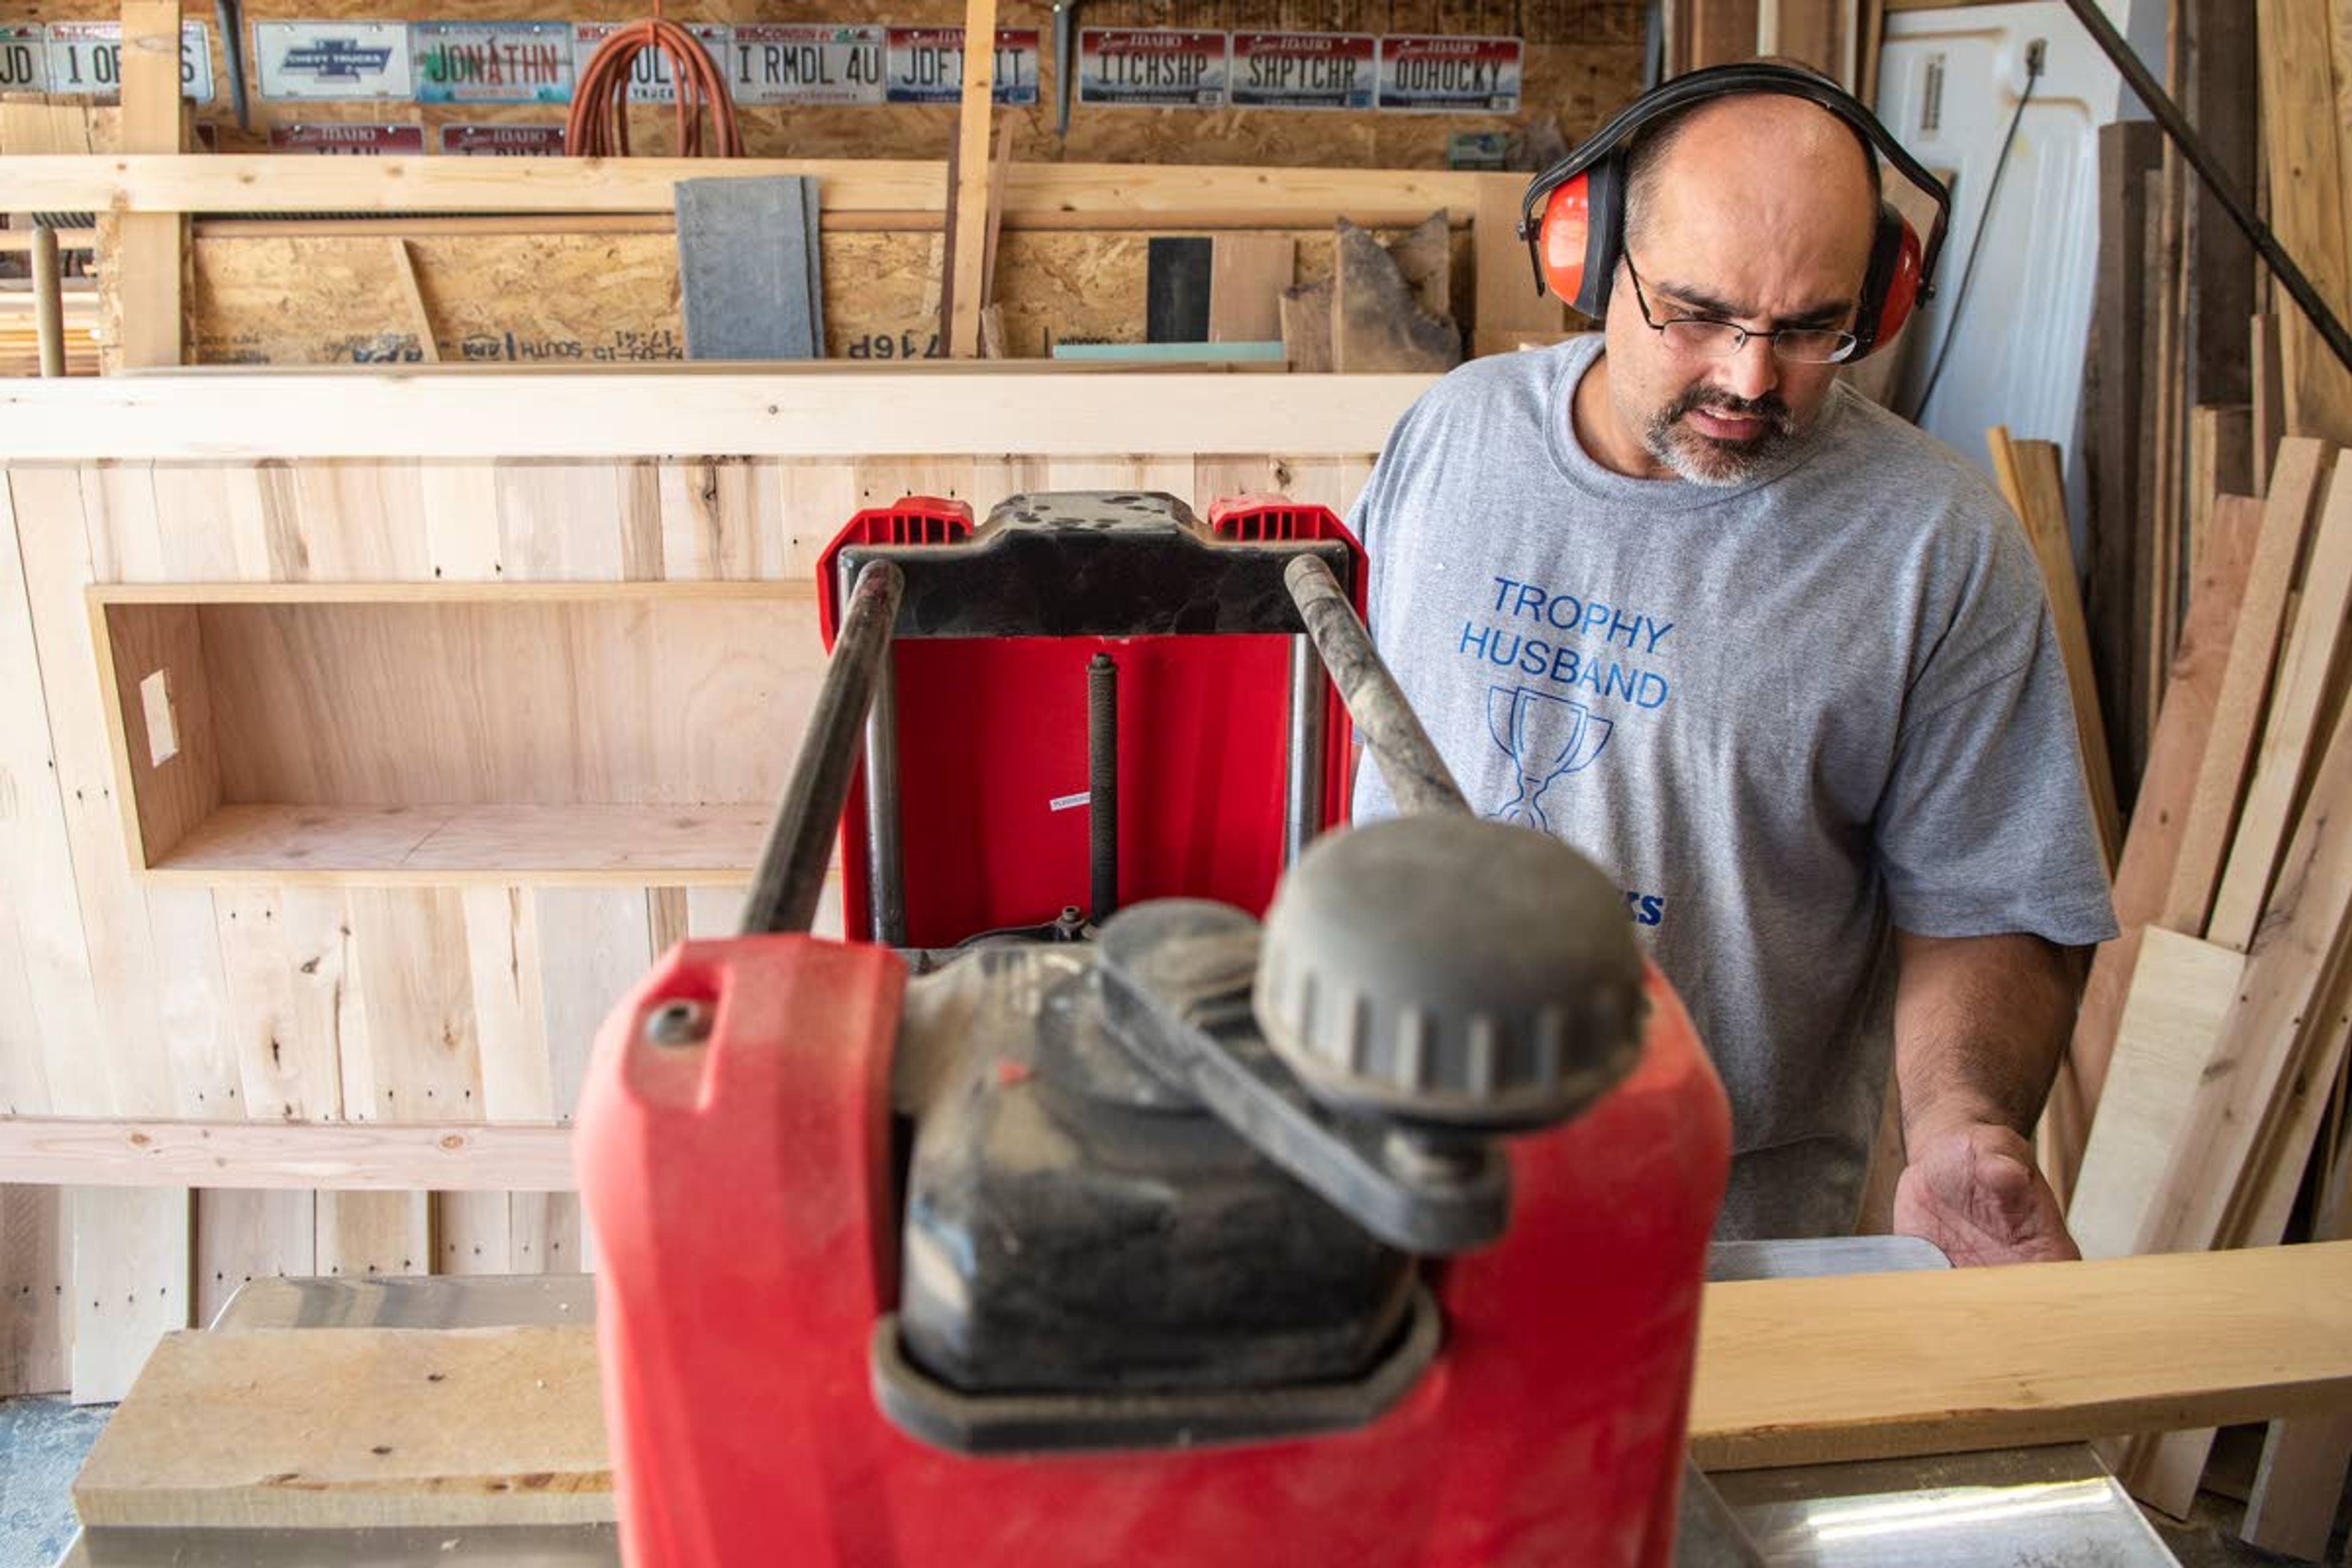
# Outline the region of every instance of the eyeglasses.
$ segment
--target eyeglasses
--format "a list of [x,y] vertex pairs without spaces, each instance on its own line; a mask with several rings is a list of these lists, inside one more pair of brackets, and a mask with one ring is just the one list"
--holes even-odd
[[1838,363],[1848,358],[1859,342],[1851,332],[1823,328],[1787,328],[1767,332],[1752,331],[1727,320],[1703,316],[1675,316],[1662,322],[1653,318],[1640,279],[1628,253],[1625,258],[1627,273],[1633,282],[1637,305],[1645,325],[1659,332],[1670,347],[1692,356],[1722,359],[1738,354],[1755,336],[1769,339],[1774,355],[1785,363],[1807,364]]

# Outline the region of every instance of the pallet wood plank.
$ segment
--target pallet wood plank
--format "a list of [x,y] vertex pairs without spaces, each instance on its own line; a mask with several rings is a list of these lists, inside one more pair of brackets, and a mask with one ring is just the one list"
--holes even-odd
[[2337,948],[2352,927],[2352,835],[2344,834],[2341,813],[2352,809],[2352,709],[2346,710],[2333,728],[2312,793],[2312,804],[2294,837],[2222,1037],[2204,1074],[2164,1182],[2152,1196],[2137,1246],[2144,1252],[2224,1246],[2224,1223],[2268,1124],[2280,1083],[2322,998]]
[[240,1289],[257,1280],[283,1277],[305,1278],[316,1274],[316,1196],[310,1191],[213,1188],[197,1192],[194,1224],[195,1322],[209,1325]]
[[60,919],[19,920],[20,910],[69,910],[77,905],[71,845],[39,667],[22,542],[31,531],[79,530],[80,495],[69,470],[44,469],[12,472],[0,489],[0,507],[11,527],[0,538],[0,667],[36,677],[0,682],[0,774],[13,808],[0,816],[0,877],[10,890],[8,921],[23,973],[23,1021],[11,1026],[9,1089],[12,1100],[39,1102],[26,1108],[65,1113],[102,1114],[112,1108],[103,1032],[87,938],[79,921]]
[[2265,501],[2263,517],[2193,795],[2183,818],[2180,842],[2160,922],[2184,933],[2204,935],[2263,710],[2286,605],[2305,542],[2306,525],[2329,453],[2322,442],[2293,437],[2283,442]]
[[317,1201],[317,1265],[320,1273],[331,1276],[376,1277],[427,1274],[432,1270],[428,1194],[423,1192],[383,1191],[321,1191]]
[[2120,813],[2073,555],[2058,449],[2053,442],[2011,442],[2005,426],[1995,426],[1987,434],[1994,467],[2004,494],[2027,533],[2042,570],[2043,584],[2071,692],[2085,789],[2111,870],[2119,857],[2123,836]]
[[2067,1215],[2068,1227],[2085,1258],[2125,1257],[2134,1251],[2145,1219],[2144,1207],[2167,1163],[2238,991],[2246,956],[2234,950],[2152,926],[2145,933],[2118,1026],[2104,1092],[2083,1153]]
[[2347,649],[2347,622],[2352,622],[2352,463],[2338,461],[2315,527],[2296,612],[2285,641],[2280,677],[2276,681],[2238,824],[2216,896],[2208,931],[2213,941],[2242,950],[2250,944],[2314,760],[2313,750]]
[[963,51],[961,90],[947,217],[950,242],[948,346],[951,358],[969,359],[978,356],[981,311],[990,301],[984,297],[983,263],[992,226],[992,128],[997,0],[965,0],[963,37],[972,44]]
[[2180,834],[2196,785],[2263,510],[2250,498],[2231,496],[2216,500],[2211,546],[2201,559],[2129,830],[2114,880],[2114,900],[2121,934],[2097,950],[2049,1114],[2056,1119],[2063,1146],[2079,1157],[2103,1092],[2121,1014],[2134,975],[2144,929],[2161,916],[2176,860]]
[[195,1121],[17,1117],[0,1120],[0,1184],[151,1188],[169,1184],[275,1190],[561,1192],[573,1180],[569,1130],[550,1125],[466,1123],[396,1124],[370,1121],[295,1123],[268,1121]]
[[[2257,0],[2262,116],[2273,229],[2340,321],[2352,306],[2352,255],[2347,255],[2345,167],[2331,64],[2333,45],[2326,8],[2312,0]],[[2315,436],[2339,445],[2352,444],[2352,372],[2337,362],[2300,310],[2283,306],[2279,322],[2285,393],[2287,433]]]
[[73,1317],[68,1289],[71,1276],[70,1231],[66,1220],[67,1192],[48,1186],[0,1186],[0,1298],[8,1307],[0,1316],[0,1395],[59,1393],[69,1388],[69,1341]]
[[190,1198],[185,1187],[116,1188],[68,1188],[68,1205],[72,1234],[72,1298],[74,1316],[71,1358],[71,1394],[76,1404],[108,1403],[121,1400],[162,1336],[189,1325],[192,1308]]
[[377,1088],[366,1115],[391,1121],[468,1121],[481,1116],[481,1074],[463,898],[457,889],[352,888],[346,898],[364,1000],[371,1079]]

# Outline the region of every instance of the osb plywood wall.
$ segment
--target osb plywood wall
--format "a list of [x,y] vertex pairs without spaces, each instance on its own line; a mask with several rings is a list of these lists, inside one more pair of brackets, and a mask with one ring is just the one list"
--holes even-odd
[[[530,235],[425,235],[405,241],[380,237],[200,237],[194,245],[190,342],[195,363],[288,364],[419,360],[421,327],[394,269],[412,266],[441,360],[601,364],[680,358],[685,353],[676,241],[669,232]],[[1044,357],[1056,342],[1142,342],[1145,335],[1148,235],[1035,231],[1003,235],[996,282],[1009,357]],[[828,357],[889,360],[939,353],[940,238],[933,234],[845,231],[823,237],[825,349]],[[1297,231],[1296,282],[1310,282],[1331,274],[1331,233]],[[1454,320],[1467,321],[1472,262],[1468,230],[1454,235]]]
[[[1454,132],[1509,131],[1544,121],[1573,142],[1640,87],[1643,7],[1634,0],[1086,0],[1082,26],[1520,36],[1526,42],[1520,114],[1512,117],[1321,111],[1076,110],[1066,141],[1055,133],[1049,6],[1035,0],[1003,0],[998,26],[1042,32],[1040,106],[1003,110],[1016,124],[1015,156],[1026,161],[1194,163],[1288,166],[1441,167]],[[955,110],[948,105],[852,109],[742,107],[738,113],[752,156],[944,158],[952,139]],[[265,149],[272,124],[392,121],[424,125],[432,147],[445,124],[561,124],[561,109],[526,106],[268,102],[253,90],[253,130],[240,131],[231,111],[217,33],[212,38],[217,100],[196,114],[220,151]],[[630,20],[651,14],[651,5],[604,0],[247,0],[246,20]],[[684,0],[664,10],[671,21],[787,21],[956,26],[964,14],[955,0],[847,0],[782,13],[759,0]],[[33,0],[10,7],[11,18],[36,22],[113,19],[120,8],[107,0]],[[635,117],[635,151],[662,153],[673,145],[667,110],[648,109]],[[210,20],[209,7],[189,6],[189,16]]]
[[[594,1031],[616,998],[678,937],[731,931],[740,889],[625,882],[576,887],[478,873],[443,886],[371,886],[364,873],[163,882],[136,875],[85,589],[91,584],[423,584],[735,579],[805,583],[816,551],[856,510],[916,492],[966,498],[981,510],[1022,489],[1159,489],[1204,505],[1217,495],[1274,490],[1345,509],[1370,468],[1364,458],[845,461],[130,463],[0,469],[0,1116],[547,1122],[568,1117]],[[89,1397],[118,1395],[160,1331],[206,1321],[246,1279],[278,1274],[574,1270],[586,1264],[576,1200],[570,1195],[0,1188],[0,1392],[71,1387]],[[782,591],[774,602],[813,641],[813,599]],[[597,711],[596,693],[577,691],[583,722]]]

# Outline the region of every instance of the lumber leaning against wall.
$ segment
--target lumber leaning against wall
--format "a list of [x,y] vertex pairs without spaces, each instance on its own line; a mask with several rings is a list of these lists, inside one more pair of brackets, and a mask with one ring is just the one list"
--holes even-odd
[[[737,889],[702,871],[601,868],[584,879],[499,867],[511,844],[446,882],[352,871],[352,844],[288,844],[281,872],[142,878],[138,847],[152,827],[119,790],[154,748],[137,638],[191,620],[162,601],[351,594],[500,602],[538,595],[637,606],[706,579],[735,580],[814,649],[813,603],[799,589],[821,544],[856,510],[914,492],[970,498],[980,510],[1021,489],[1160,489],[1192,500],[1268,489],[1344,509],[1420,378],[1333,378],[1318,409],[1277,407],[1280,378],[987,375],[917,373],[878,378],[814,374],[814,394],[781,376],[375,377],[342,384],[357,413],[305,419],[317,378],[209,374],[25,387],[0,395],[0,1150],[61,1117],[94,1120],[67,1147],[38,1151],[38,1180],[70,1184],[76,1157],[107,1181],[163,1179],[167,1186],[0,1188],[0,1285],[14,1304],[0,1347],[5,1386],[118,1396],[159,1332],[205,1320],[248,1275],[531,1270],[583,1266],[576,1201],[565,1193],[289,1190],[308,1122],[374,1123],[393,1160],[338,1130],[323,1184],[431,1167],[397,1126],[442,1127],[466,1158],[544,1181],[546,1133],[567,1112],[589,1041],[612,999],[678,936],[731,931]],[[1031,425],[1110,445],[1110,455],[1012,455],[987,410],[1074,397],[1096,416]],[[668,442],[689,426],[799,454],[663,459],[529,456],[530,452]],[[188,1194],[188,1147],[206,1122],[233,1122],[268,1140],[225,1139],[205,1153],[222,1185]],[[946,455],[825,456],[791,446],[795,435],[857,446],[926,441]],[[198,691],[185,685],[156,698],[184,743],[202,732]],[[430,460],[312,455],[408,440],[448,454]],[[234,441],[273,430],[296,454],[221,460]],[[1295,435],[1286,454],[1233,452],[1242,429]],[[684,766],[722,770],[746,749],[731,735]],[[802,398],[831,405],[829,417],[778,418]],[[768,777],[787,757],[788,735],[762,753]],[[124,457],[69,461],[73,441]],[[110,723],[109,665],[126,697]],[[762,780],[739,777],[726,793],[747,801]],[[140,1121],[176,1124],[141,1143]],[[98,606],[90,584],[123,584]]]

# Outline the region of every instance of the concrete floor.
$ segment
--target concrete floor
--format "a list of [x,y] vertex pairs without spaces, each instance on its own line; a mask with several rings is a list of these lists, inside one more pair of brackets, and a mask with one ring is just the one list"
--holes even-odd
[[[47,1568],[62,1553],[75,1529],[68,1493],[71,1481],[113,1407],[76,1407],[60,1398],[0,1399],[0,1564],[9,1568]],[[2296,1562],[2245,1545],[2230,1534],[2243,1512],[2241,1502],[2207,1491],[2185,1526],[2150,1515],[2184,1568],[2263,1568]],[[2339,1528],[2326,1562],[2340,1568],[2352,1568],[2344,1532]]]
[[47,1568],[63,1552],[75,1529],[68,1489],[113,1407],[106,1405],[75,1407],[62,1398],[0,1399],[0,1563],[12,1568]]

